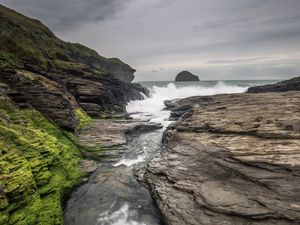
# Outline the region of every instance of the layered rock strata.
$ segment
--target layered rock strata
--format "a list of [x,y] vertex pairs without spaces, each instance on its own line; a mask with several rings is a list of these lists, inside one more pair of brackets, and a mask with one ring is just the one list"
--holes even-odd
[[154,198],[168,225],[207,225],[222,224],[231,225],[242,224],[261,225],[276,224],[284,225],[300,223],[300,115],[299,107],[300,101],[300,92],[288,92],[284,93],[242,94],[219,95],[204,97],[194,97],[181,100],[176,104],[177,107],[190,106],[178,121],[169,126],[164,135],[163,141],[165,146],[162,150],[160,157],[151,161],[145,174],[146,181],[151,189]]

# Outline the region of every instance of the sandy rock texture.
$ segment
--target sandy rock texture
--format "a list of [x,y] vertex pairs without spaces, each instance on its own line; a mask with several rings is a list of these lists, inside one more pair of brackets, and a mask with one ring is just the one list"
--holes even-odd
[[153,159],[148,166],[145,176],[146,181],[150,187],[154,198],[168,225],[213,225],[217,224],[236,225],[265,225],[272,224],[283,225],[300,223],[300,92],[286,92],[284,93],[239,94],[193,97],[178,101],[174,109],[187,109],[177,122],[171,124],[165,132],[163,140],[165,146],[159,158]]

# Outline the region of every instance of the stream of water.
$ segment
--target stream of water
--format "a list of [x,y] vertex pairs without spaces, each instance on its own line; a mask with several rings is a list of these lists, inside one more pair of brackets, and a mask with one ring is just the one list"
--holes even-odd
[[266,83],[271,83],[271,81],[251,81],[213,82],[188,82],[175,84],[168,82],[146,82],[142,84],[151,90],[152,97],[141,101],[136,101],[130,102],[127,106],[128,113],[135,119],[149,120],[163,124],[164,128],[159,130],[144,133],[135,138],[126,146],[126,152],[114,161],[103,163],[90,177],[88,182],[77,189],[73,192],[70,199],[67,203],[65,211],[65,221],[66,225],[160,225],[162,224],[160,215],[154,204],[149,192],[141,183],[137,181],[137,177],[142,175],[148,162],[160,152],[161,146],[161,139],[163,131],[170,122],[168,120],[169,112],[163,110],[164,106],[163,101],[169,99],[182,98],[197,95],[209,95],[221,93],[237,93],[244,92],[250,86]]

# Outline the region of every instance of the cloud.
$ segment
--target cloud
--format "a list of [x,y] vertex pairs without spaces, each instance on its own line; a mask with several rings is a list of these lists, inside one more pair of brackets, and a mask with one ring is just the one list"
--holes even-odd
[[17,10],[23,13],[32,17],[37,18],[41,20],[53,29],[59,31],[72,28],[75,26],[79,26],[83,23],[87,23],[101,21],[110,19],[115,17],[118,11],[122,9],[127,1],[121,0],[21,0],[23,1],[15,0],[1,0],[0,2],[7,6]]
[[221,0],[217,1],[205,0],[107,0],[12,0],[0,0],[1,2],[30,16],[38,18],[47,24],[55,31],[57,35],[65,40],[82,43],[96,50],[101,54],[108,57],[119,57],[137,69],[136,80],[173,80],[174,76],[181,70],[190,70],[194,73],[200,75],[202,79],[245,79],[286,78],[300,74],[300,0]]

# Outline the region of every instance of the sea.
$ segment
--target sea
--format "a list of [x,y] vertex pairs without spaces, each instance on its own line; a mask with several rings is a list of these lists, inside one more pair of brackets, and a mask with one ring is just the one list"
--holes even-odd
[[225,93],[242,93],[246,91],[249,87],[279,82],[281,80],[218,80],[220,81],[212,80],[205,80],[207,81],[185,82],[159,81],[154,81],[138,82],[150,90],[151,94],[151,98],[146,98],[141,101],[133,101],[128,103],[127,108],[128,113],[132,115],[135,118],[145,119],[146,118],[150,119],[153,122],[159,122],[163,124],[168,124],[169,111],[163,111],[165,100],[170,100],[184,98],[192,96],[201,96],[218,94]]

